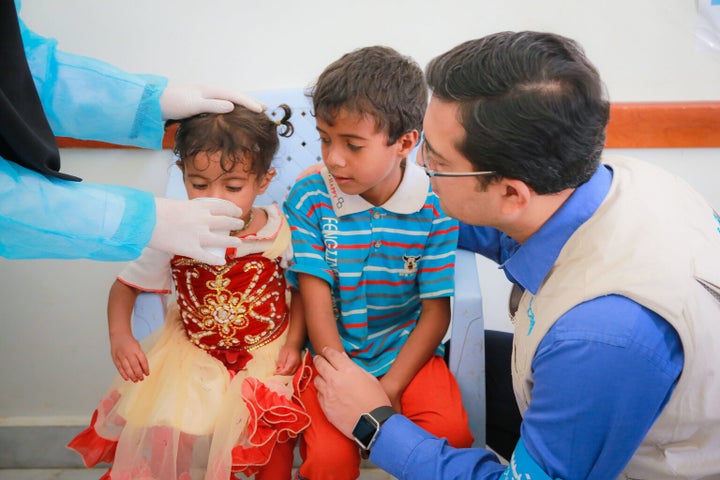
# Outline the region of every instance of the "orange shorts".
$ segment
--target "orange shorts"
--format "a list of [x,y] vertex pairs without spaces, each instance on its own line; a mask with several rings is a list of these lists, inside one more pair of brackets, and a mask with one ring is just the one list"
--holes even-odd
[[[473,441],[466,412],[462,404],[459,388],[454,377],[441,357],[433,356],[417,374],[410,383],[401,398],[402,414],[419,426],[436,436],[446,438],[453,447],[459,448],[470,447]],[[300,477],[312,480],[339,479],[355,480],[359,477],[360,456],[357,444],[340,433],[326,418],[319,404],[314,382],[310,382],[309,386],[300,396],[312,421],[310,425],[302,434],[300,444],[300,452],[303,462],[298,472]]]

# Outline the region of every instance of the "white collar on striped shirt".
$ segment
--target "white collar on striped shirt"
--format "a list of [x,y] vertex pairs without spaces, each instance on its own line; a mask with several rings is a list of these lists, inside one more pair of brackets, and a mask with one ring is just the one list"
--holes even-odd
[[[380,207],[386,210],[400,214],[411,214],[420,210],[425,203],[429,186],[429,179],[422,168],[412,161],[406,159],[406,165],[403,177],[398,188],[391,198]],[[374,208],[374,206],[358,195],[348,195],[341,191],[328,171],[326,167],[322,167],[321,173],[331,198],[332,204],[336,215],[340,216],[354,214]]]

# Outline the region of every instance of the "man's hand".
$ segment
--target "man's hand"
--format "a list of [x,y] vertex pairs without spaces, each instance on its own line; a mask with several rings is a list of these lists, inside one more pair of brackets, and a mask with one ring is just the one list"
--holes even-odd
[[228,113],[234,109],[234,104],[242,105],[253,111],[262,112],[267,107],[251,97],[226,89],[203,85],[176,85],[170,82],[160,97],[160,104],[163,120],[187,118],[202,113]]
[[160,250],[176,254],[187,256],[212,265],[225,265],[225,259],[208,252],[206,248],[218,247],[222,249],[239,247],[242,243],[241,239],[228,235],[228,231],[242,228],[244,222],[239,218],[242,214],[242,210],[231,202],[218,199],[200,199],[188,201],[162,198],[156,198],[156,224],[148,246]]
[[321,355],[315,355],[314,363],[319,375],[315,380],[320,404],[328,420],[343,434],[352,439],[352,431],[358,419],[363,413],[367,413],[380,406],[391,405],[389,398],[376,378],[353,362],[346,354],[325,346]]

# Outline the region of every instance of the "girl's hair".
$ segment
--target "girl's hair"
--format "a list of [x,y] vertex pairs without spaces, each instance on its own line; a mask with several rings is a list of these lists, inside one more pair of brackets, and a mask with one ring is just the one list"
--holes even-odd
[[191,160],[200,152],[216,153],[221,151],[220,166],[226,172],[232,170],[236,163],[249,160],[247,170],[259,176],[267,173],[279,145],[278,135],[289,137],[295,131],[289,120],[292,111],[288,105],[283,104],[278,107],[282,110],[282,119],[273,122],[265,113],[254,112],[242,106],[236,105],[233,111],[223,114],[201,114],[171,123],[179,123],[175,136],[175,146],[173,150],[178,158],[178,165]]

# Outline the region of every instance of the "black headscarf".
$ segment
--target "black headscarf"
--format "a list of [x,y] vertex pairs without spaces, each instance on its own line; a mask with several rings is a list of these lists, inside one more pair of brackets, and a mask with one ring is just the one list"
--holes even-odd
[[26,60],[14,0],[0,0],[0,156],[44,175],[69,180],[80,181],[79,178],[59,172],[60,168],[60,157],[57,142],[46,117]]

